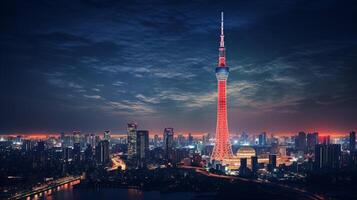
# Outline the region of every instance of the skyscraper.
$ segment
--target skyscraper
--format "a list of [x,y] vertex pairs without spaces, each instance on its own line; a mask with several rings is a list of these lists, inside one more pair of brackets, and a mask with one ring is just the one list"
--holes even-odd
[[37,142],[36,153],[36,160],[35,158],[38,167],[41,168],[45,165],[46,161],[45,150],[45,142],[43,141],[39,141]]
[[129,123],[127,128],[128,148],[128,159],[131,159],[135,157],[136,155],[136,148],[137,132],[136,134],[137,128],[137,124],[135,123]]
[[110,136],[110,132],[111,131],[107,130],[105,131],[104,132],[104,140],[106,140],[110,142],[111,134]]
[[154,137],[154,146],[155,148],[159,146],[159,137],[156,133]]
[[71,159],[71,157],[72,149],[68,147],[64,147],[62,150],[62,157],[65,162],[69,162]]
[[327,144],[326,145],[330,144],[330,135],[326,135],[328,136],[321,136],[321,140],[320,138],[321,142],[319,143],[323,144]]
[[258,161],[258,157],[256,156],[252,156],[251,159],[251,168],[254,173],[258,171],[259,167]]
[[94,134],[90,134],[90,140],[89,138],[90,142],[89,142],[92,147],[96,146],[96,142],[95,135]]
[[218,67],[216,67],[216,76],[218,84],[218,89],[217,112],[217,120],[215,141],[215,145],[211,156],[211,160],[218,160],[222,161],[225,159],[229,159],[233,158],[232,148],[230,142],[228,126],[227,113],[227,107],[226,84],[228,77],[229,73],[229,69],[226,65],[225,53],[224,36],[224,32],[223,11],[221,14],[221,33],[220,37],[219,58]]
[[100,164],[104,164],[108,162],[109,160],[109,142],[106,140],[101,140],[96,147],[95,151],[95,155],[97,163]]
[[27,151],[28,151],[32,150],[34,146],[34,142],[30,140],[23,140],[22,149],[22,150]]
[[179,134],[177,138],[177,145],[180,147],[184,147],[186,145],[186,141],[184,136],[181,134]]
[[308,133],[307,136],[307,149],[309,152],[313,152],[316,144],[318,144],[318,133],[316,132],[312,133]]
[[240,164],[239,171],[239,175],[242,176],[248,175],[249,170],[250,171],[247,167],[247,158],[240,158]]
[[295,146],[298,151],[306,151],[307,147],[306,149],[306,133],[304,132],[299,132],[297,137],[296,138],[295,142]]
[[270,153],[269,158],[268,170],[271,171],[275,168],[276,168],[277,164],[277,156],[275,154],[271,154]]
[[267,141],[266,132],[264,132],[260,134],[258,138],[258,143],[261,147],[262,146],[266,145]]
[[73,131],[73,143],[80,143],[80,131]]
[[65,141],[65,133],[63,132],[61,132],[60,136],[60,140],[62,144],[62,146]]
[[138,130],[137,133],[137,164],[138,168],[143,168],[146,164],[146,159],[148,155],[149,149],[149,131],[145,130]]
[[74,143],[73,152],[73,157],[74,161],[78,162],[79,161],[81,160],[81,150],[80,143]]
[[41,152],[41,153],[45,151],[45,142],[43,141],[38,141],[37,144],[36,150],[37,152]]
[[191,133],[189,133],[188,138],[188,145],[193,145],[193,141],[194,139]]
[[93,161],[93,147],[89,144],[88,144],[84,152],[84,160],[87,162],[91,161],[92,159]]
[[320,144],[315,146],[315,167],[318,169],[336,169],[340,168],[341,162],[341,145],[339,144]]
[[349,148],[350,152],[352,152],[356,151],[356,133],[353,131],[350,132],[349,141]]
[[247,158],[240,158],[240,169],[247,168]]
[[165,159],[170,160],[172,159],[173,150],[174,134],[173,128],[165,128],[164,131],[163,137],[164,139],[163,144],[164,142]]

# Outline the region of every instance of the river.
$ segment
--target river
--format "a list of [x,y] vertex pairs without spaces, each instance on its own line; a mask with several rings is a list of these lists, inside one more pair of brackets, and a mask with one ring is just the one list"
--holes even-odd
[[117,199],[124,200],[185,200],[200,199],[201,194],[190,192],[161,193],[158,191],[144,191],[136,189],[126,189],[112,188],[90,189],[85,189],[79,188],[73,189],[73,185],[70,183],[59,187],[55,190],[48,191],[39,195],[37,195],[30,199],[37,200],[98,200],[119,200]]

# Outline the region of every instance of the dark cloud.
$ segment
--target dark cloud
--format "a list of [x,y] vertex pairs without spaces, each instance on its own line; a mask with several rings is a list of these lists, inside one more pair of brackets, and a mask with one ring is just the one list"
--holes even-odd
[[357,8],[355,1],[313,1],[297,0],[293,1],[149,1],[5,1],[1,3],[1,33],[0,31],[1,75],[0,83],[1,97],[0,132],[27,131],[57,131],[79,129],[86,131],[99,131],[105,129],[124,132],[126,121],[136,120],[145,128],[158,131],[165,126],[171,126],[183,131],[215,131],[216,82],[214,71],[216,65],[219,28],[219,12],[224,9],[228,65],[231,69],[228,85],[231,129],[235,131],[246,130],[253,133],[264,130],[278,133],[314,129],[341,132],[356,128],[357,90],[355,85],[357,42],[355,21]]

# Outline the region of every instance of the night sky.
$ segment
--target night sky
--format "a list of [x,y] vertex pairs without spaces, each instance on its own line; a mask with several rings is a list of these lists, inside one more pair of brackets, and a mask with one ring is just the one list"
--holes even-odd
[[24,133],[70,131],[75,130],[99,132],[108,129],[116,133],[125,133],[127,122],[136,121],[141,129],[160,132],[166,127],[172,127],[177,131],[214,132],[216,123],[216,78],[214,72],[217,63],[219,39],[220,11],[225,11],[225,31],[227,64],[231,71],[228,81],[229,126],[231,133],[246,131],[253,134],[263,131],[276,134],[295,133],[300,130],[324,133],[344,133],[357,128],[357,1],[308,0],[254,1],[131,1],[83,1],[65,0],[57,1],[3,0],[0,4],[1,25],[0,36],[0,133]]

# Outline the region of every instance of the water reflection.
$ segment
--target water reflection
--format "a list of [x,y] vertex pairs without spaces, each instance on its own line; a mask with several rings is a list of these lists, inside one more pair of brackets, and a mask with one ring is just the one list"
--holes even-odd
[[49,200],[63,199],[68,200],[78,200],[76,199],[91,200],[103,199],[110,200],[119,200],[117,199],[124,200],[188,200],[192,199],[197,195],[194,193],[187,192],[171,193],[167,193],[163,194],[158,191],[144,191],[136,189],[120,189],[116,188],[96,189],[73,189],[72,184],[68,188],[59,190],[60,191],[55,191],[50,194],[46,195],[44,199]]
[[137,189],[132,188],[128,189],[109,188],[101,189],[73,189],[73,186],[81,182],[79,181],[73,181],[73,182],[59,186],[53,189],[49,189],[41,194],[34,195],[32,198],[28,198],[25,200],[63,200],[61,199],[70,200],[78,200],[76,199],[90,200],[105,199],[112,200],[110,199],[116,200],[120,199],[121,200],[186,200],[195,199],[199,194],[188,192],[165,193],[161,193],[158,191],[144,191]]

